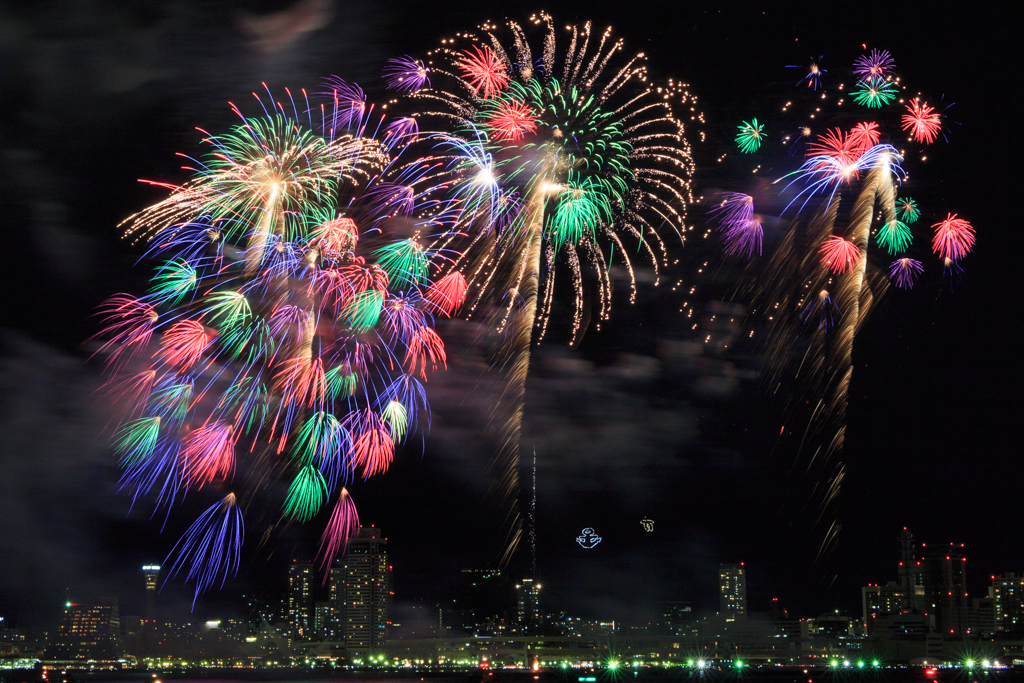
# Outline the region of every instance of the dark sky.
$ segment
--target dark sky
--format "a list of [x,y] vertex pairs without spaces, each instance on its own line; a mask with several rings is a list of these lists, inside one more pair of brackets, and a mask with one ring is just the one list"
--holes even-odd
[[[613,322],[572,352],[552,344],[539,348],[528,388],[523,447],[538,450],[538,570],[549,606],[601,619],[650,618],[658,600],[688,599],[713,608],[718,562],[746,561],[752,609],[764,609],[772,596],[805,616],[835,608],[858,610],[860,584],[894,579],[895,537],[905,524],[923,541],[966,543],[971,594],[981,595],[989,573],[1024,570],[1024,546],[1019,535],[1020,309],[1013,191],[1021,145],[1013,132],[1021,106],[1008,16],[978,11],[969,2],[940,13],[934,3],[711,4],[638,2],[585,4],[562,2],[543,7],[560,23],[611,24],[632,50],[645,50],[656,74],[686,80],[701,97],[709,131],[719,137],[797,79],[785,66],[822,54],[857,55],[861,42],[893,51],[901,72],[927,93],[945,94],[955,126],[922,175],[921,197],[971,219],[980,235],[962,284],[885,298],[857,339],[840,517],[845,525],[837,552],[815,564],[814,512],[786,500],[793,455],[771,448],[778,417],[760,389],[751,358],[697,355],[671,311],[673,299],[642,285],[636,308],[617,301]],[[122,218],[161,196],[136,179],[182,180],[174,153],[196,151],[200,128],[216,131],[232,122],[227,102],[248,102],[260,84],[312,88],[329,73],[372,87],[387,56],[424,53],[444,37],[486,19],[525,18],[535,9],[518,3],[376,2],[299,3],[291,42],[255,44],[245,29],[254,14],[280,12],[288,2],[64,2],[0,8],[0,184],[5,258],[0,360],[0,615],[18,624],[42,625],[57,615],[64,594],[119,593],[128,614],[141,605],[141,564],[162,559],[176,537],[174,519],[164,533],[116,492],[116,473],[102,434],[108,416],[94,395],[100,372],[81,345],[96,329],[90,312],[111,292],[141,290],[148,268],[115,229]],[[423,451],[408,446],[387,475],[353,489],[364,523],[381,526],[390,540],[397,600],[441,599],[461,568],[491,566],[500,533],[488,499],[487,450],[481,436],[489,394],[456,352],[465,328],[444,328],[453,360],[450,372],[431,381],[434,424]],[[282,561],[315,551],[315,534],[293,530],[272,549],[250,550],[235,588],[200,603],[199,611],[229,610],[239,589],[283,582]],[[710,167],[717,147],[697,147],[698,194],[724,180]],[[587,552],[573,541],[583,527],[595,527],[605,540]],[[695,277],[690,266],[716,251],[697,247],[683,256],[682,278]],[[185,601],[181,586],[169,585],[162,599],[169,605]],[[644,534],[639,519],[653,518],[656,531]]]

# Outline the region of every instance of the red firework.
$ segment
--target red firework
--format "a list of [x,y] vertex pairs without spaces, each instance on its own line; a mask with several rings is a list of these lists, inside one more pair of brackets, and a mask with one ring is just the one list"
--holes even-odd
[[355,248],[358,237],[358,230],[354,221],[347,217],[338,217],[319,226],[314,232],[312,241],[315,247],[323,251],[348,252]]
[[466,297],[467,283],[461,272],[453,271],[429,287],[425,298],[435,307],[449,317],[464,303]]
[[842,274],[852,270],[859,264],[861,256],[859,248],[851,241],[839,236],[833,235],[824,241],[819,251],[822,255],[821,262],[824,267],[835,274]]
[[381,426],[378,418],[373,415],[372,420],[376,425],[364,431],[354,443],[352,452],[353,466],[363,468],[364,478],[385,472],[393,460],[394,450],[394,443],[388,431]]
[[[853,170],[843,175],[843,180],[847,181],[859,177],[854,165],[865,149],[860,144],[860,137],[852,132],[848,135],[839,129],[827,130],[818,140],[807,144],[807,154],[811,157],[827,156],[833,159],[837,165]],[[831,166],[826,162],[822,162],[821,166]]]
[[501,103],[493,112],[488,120],[494,139],[500,141],[517,141],[523,138],[526,133],[534,134],[537,130],[537,118],[532,108],[523,103],[514,101],[507,101]]
[[919,143],[930,144],[936,139],[941,129],[941,115],[930,105],[915,99],[907,104],[907,113],[902,116],[902,129],[909,132],[914,140]]
[[322,402],[326,391],[326,380],[322,360],[318,358],[311,360],[305,356],[284,360],[275,378],[280,386],[286,402],[307,407],[312,407]]
[[497,95],[509,82],[506,66],[488,46],[481,47],[473,46],[458,59],[457,64],[461,71],[463,78],[469,81],[475,95],[480,96],[482,90],[482,97],[488,99]]
[[160,355],[168,362],[184,371],[197,362],[213,337],[198,320],[181,320],[172,325],[163,335],[161,343]]
[[939,257],[956,261],[965,256],[970,252],[975,242],[975,228],[966,220],[957,218],[957,214],[948,214],[946,219],[932,226],[936,231],[932,241],[932,249]]
[[857,151],[858,157],[872,147],[878,144],[880,137],[879,125],[875,122],[862,122],[853,127],[847,139],[852,148]]
[[405,361],[410,375],[419,374],[425,381],[428,364],[432,370],[436,370],[438,365],[446,366],[446,354],[443,342],[433,329],[428,327],[422,327],[409,338]]

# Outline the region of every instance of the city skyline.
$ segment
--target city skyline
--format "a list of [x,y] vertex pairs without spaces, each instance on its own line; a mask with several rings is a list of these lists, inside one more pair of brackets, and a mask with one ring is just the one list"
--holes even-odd
[[[997,576],[1008,591],[1024,573],[1024,548],[1014,534],[1016,417],[1024,406],[1016,390],[1024,376],[1016,351],[1018,334],[1011,196],[999,183],[1014,166],[1016,141],[1002,142],[1013,108],[996,104],[1003,77],[988,64],[1014,63],[1002,35],[1013,22],[960,7],[935,31],[911,30],[922,21],[913,8],[880,3],[837,5],[814,13],[782,8],[594,4],[582,9],[564,2],[525,8],[510,1],[480,8],[449,0],[430,10],[394,0],[341,7],[270,49],[239,28],[240,3],[186,3],[148,12],[99,2],[90,24],[79,9],[30,9],[0,20],[16,44],[12,88],[19,94],[3,124],[3,202],[20,229],[10,231],[9,306],[0,338],[2,389],[0,479],[0,614],[4,624],[38,630],[57,623],[68,593],[90,599],[136,585],[121,600],[119,613],[149,622],[153,610],[187,620],[193,595],[171,571],[168,554],[189,524],[123,492],[109,440],[113,417],[95,393],[105,378],[87,340],[98,331],[94,307],[114,291],[145,291],[149,263],[142,247],[121,238],[116,224],[161,196],[138,178],[174,184],[184,180],[180,155],[198,155],[204,130],[223,131],[234,121],[228,101],[248,112],[263,81],[274,94],[313,92],[330,73],[363,85],[374,101],[385,102],[379,72],[389,57],[425,54],[458,31],[507,17],[526,22],[533,9],[550,11],[558,22],[612,26],[630,50],[648,53],[654,74],[690,84],[703,120],[694,124],[697,198],[687,219],[695,229],[656,288],[653,273],[638,268],[636,301],[618,291],[610,320],[591,325],[573,348],[548,338],[532,352],[520,443],[523,454],[536,452],[536,470],[523,462],[518,510],[531,516],[518,553],[502,570],[505,579],[539,583],[541,612],[639,623],[661,619],[666,602],[700,613],[718,610],[721,565],[743,563],[747,610],[770,613],[774,599],[792,614],[815,617],[838,609],[860,620],[869,597],[883,607],[914,591],[918,574],[893,570],[901,528],[933,547],[964,543],[967,562],[936,560],[929,574],[966,589],[942,610],[955,635],[965,629]],[[727,255],[704,216],[708,198],[741,183],[727,171],[735,127],[800,87],[796,65],[824,53],[828,76],[849,68],[847,56],[877,48],[891,50],[901,72],[944,103],[948,130],[926,162],[916,158],[908,188],[930,212],[957,207],[978,227],[978,245],[952,289],[935,269],[916,291],[887,293],[864,324],[854,347],[837,544],[819,553],[829,525],[803,494],[817,483],[805,468],[814,453],[784,408],[788,389],[764,385],[764,356],[707,344],[748,333],[723,321],[750,311],[727,285],[745,262]],[[430,429],[410,435],[387,474],[350,485],[363,525],[387,530],[395,610],[420,600],[439,605],[459,592],[464,570],[497,571],[507,536],[505,513],[494,504],[490,410],[500,392],[476,373],[481,354],[473,324],[441,320],[436,328],[449,348],[448,369],[429,378]],[[247,539],[237,578],[198,599],[195,616],[242,618],[248,600],[279,600],[292,562],[315,562],[320,533],[282,524],[273,543]],[[753,179],[765,196],[794,160],[766,158]],[[288,491],[277,485],[252,510],[255,519],[278,514]],[[206,489],[177,502],[191,520],[213,502]],[[765,218],[765,262],[780,237],[777,215]],[[327,608],[314,598],[302,620],[316,631]],[[157,584],[146,590],[141,566],[161,566]],[[245,11],[270,15],[291,3],[275,0]],[[304,584],[323,598],[321,569]],[[679,310],[692,299],[694,319]]]

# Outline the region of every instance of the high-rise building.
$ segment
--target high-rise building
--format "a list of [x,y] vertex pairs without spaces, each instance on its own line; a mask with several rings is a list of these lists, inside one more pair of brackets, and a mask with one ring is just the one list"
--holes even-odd
[[533,631],[540,625],[541,620],[539,602],[539,597],[541,585],[532,578],[525,578],[516,586],[517,614],[517,622],[521,629]]
[[288,570],[288,592],[286,598],[285,617],[291,628],[291,634],[293,638],[309,640],[313,636],[314,616],[313,612],[314,606],[313,594],[314,580],[314,569],[312,564],[293,561]]
[[145,623],[151,625],[155,622],[155,601],[158,585],[158,579],[161,568],[159,565],[146,565],[141,568],[144,575],[146,595],[145,608]]
[[720,614],[728,619],[747,616],[747,599],[744,563],[738,564],[721,564],[719,573]]
[[1018,576],[1012,572],[1002,575],[992,576],[989,595],[994,600],[994,612],[995,630],[1002,632],[1019,632],[1024,631],[1024,576]]
[[941,544],[937,546],[927,547],[922,543],[923,555],[921,559],[922,578],[924,589],[924,603],[921,608],[925,614],[934,614],[939,632],[945,637],[960,637],[966,635],[969,627],[969,601],[966,589],[965,571],[966,565],[962,544]]
[[900,613],[926,613],[923,567],[921,561],[917,560],[915,554],[915,545],[912,534],[905,527],[899,537],[900,557],[898,572],[898,584],[899,590],[902,595]]
[[340,633],[344,640],[346,649],[350,655],[359,655],[384,646],[391,599],[391,569],[387,561],[387,539],[382,537],[379,528],[360,528],[359,534],[350,540],[344,558],[331,572],[331,600],[340,607],[342,618]]
[[59,660],[85,660],[108,661],[117,660],[121,655],[120,630],[120,619],[117,597],[78,602],[68,602],[56,635],[47,654],[48,658]]
[[897,582],[891,581],[884,586],[874,584],[862,587],[862,627],[869,634],[873,633],[873,623],[879,616],[903,613],[904,595],[902,590]]

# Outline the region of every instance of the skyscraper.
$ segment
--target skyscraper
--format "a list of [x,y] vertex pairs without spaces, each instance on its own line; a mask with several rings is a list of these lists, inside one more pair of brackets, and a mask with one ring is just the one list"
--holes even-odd
[[[343,597],[343,618],[341,631],[349,655],[359,655],[384,646],[391,599],[391,569],[387,561],[386,539],[382,537],[379,528],[360,528],[358,536],[350,540],[346,553],[339,568],[332,570],[332,600]],[[333,581],[337,569],[341,569],[337,577],[342,581]]]
[[157,588],[159,573],[162,568],[158,565],[146,565],[142,567],[144,575],[146,593],[145,612],[145,623],[151,627],[155,622],[155,597],[157,592]]
[[517,609],[517,621],[521,629],[532,631],[536,629],[540,623],[539,594],[541,585],[532,578],[524,578],[516,587]]
[[298,639],[311,639],[313,630],[313,591],[314,569],[312,564],[294,561],[289,567],[288,584],[288,591],[286,599],[286,621],[290,624],[292,637]]
[[1024,632],[1024,576],[1018,576],[1012,572],[1004,575],[992,576],[989,594],[994,601],[995,623],[995,630],[1002,632]]
[[901,605],[900,612],[907,613],[927,613],[926,605],[923,568],[921,561],[917,560],[915,554],[915,544],[912,534],[905,527],[899,537],[900,557],[898,572],[898,587],[901,594]]
[[728,619],[747,616],[747,601],[744,563],[737,564],[721,564],[719,573],[720,603],[720,614]]
[[927,547],[922,543],[923,555],[921,562],[924,597],[923,610],[925,614],[934,614],[939,632],[945,637],[966,635],[969,625],[968,619],[969,605],[965,577],[966,559],[963,555],[963,544],[949,544]]

